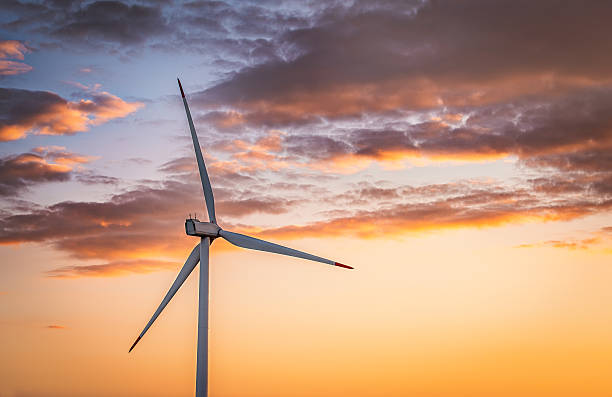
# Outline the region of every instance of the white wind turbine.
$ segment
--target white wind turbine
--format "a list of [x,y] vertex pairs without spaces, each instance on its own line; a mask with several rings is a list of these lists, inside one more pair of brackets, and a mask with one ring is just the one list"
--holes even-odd
[[201,222],[196,219],[186,219],[185,226],[187,235],[200,237],[200,243],[194,247],[181,270],[157,309],[129,350],[130,352],[145,334],[175,294],[198,263],[200,262],[199,297],[198,333],[196,384],[196,397],[206,397],[208,393],[208,314],[209,292],[209,246],[214,239],[220,237],[239,247],[291,256],[306,259],[349,269],[354,269],[349,266],[317,256],[245,235],[224,230],[217,225],[215,213],[213,193],[188,105],[179,79],[177,79],[185,108],[199,170],[207,210],[210,222]]

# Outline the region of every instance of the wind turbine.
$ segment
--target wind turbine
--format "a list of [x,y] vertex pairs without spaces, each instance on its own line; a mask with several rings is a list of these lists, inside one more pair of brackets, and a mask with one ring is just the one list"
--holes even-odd
[[200,243],[194,247],[181,270],[157,309],[129,350],[131,352],[161,313],[198,263],[200,263],[199,298],[197,360],[196,381],[196,397],[207,397],[208,393],[208,315],[209,293],[209,247],[214,239],[220,237],[239,247],[291,256],[349,269],[353,268],[343,264],[310,254],[249,236],[224,230],[218,226],[216,220],[213,193],[188,105],[180,80],[177,78],[192,138],[209,219],[209,222],[201,222],[196,219],[187,219],[185,223],[186,235],[200,237]]

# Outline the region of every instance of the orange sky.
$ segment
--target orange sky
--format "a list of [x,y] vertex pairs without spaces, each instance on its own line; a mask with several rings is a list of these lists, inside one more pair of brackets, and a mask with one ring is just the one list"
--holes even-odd
[[[211,395],[295,396],[348,394],[362,396],[421,394],[430,395],[575,395],[586,390],[591,395],[607,395],[612,389],[609,374],[612,324],[608,304],[609,254],[592,250],[568,251],[551,248],[514,248],[513,243],[525,235],[541,233],[547,227],[529,226],[450,232],[392,240],[312,239],[300,241],[297,247],[341,258],[357,268],[353,273],[258,252],[221,251],[213,254],[211,284]],[[127,349],[176,274],[172,271],[116,278],[47,279],[29,275],[49,268],[54,261],[43,264],[48,250],[34,251],[25,247],[5,249],[7,255],[40,264],[14,280],[13,287],[2,297],[4,318],[1,337],[6,341],[2,372],[7,375],[3,388],[23,395],[190,395],[193,391],[196,333],[196,273],[190,279],[136,349],[128,356]],[[47,328],[58,322],[62,329]]]

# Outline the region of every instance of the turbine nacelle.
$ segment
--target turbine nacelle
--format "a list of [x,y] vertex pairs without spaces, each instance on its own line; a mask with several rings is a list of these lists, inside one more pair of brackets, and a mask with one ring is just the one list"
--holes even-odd
[[221,229],[218,225],[210,222],[201,222],[196,219],[187,219],[185,222],[185,226],[186,234],[191,236],[204,237],[209,237],[212,239],[219,237]]

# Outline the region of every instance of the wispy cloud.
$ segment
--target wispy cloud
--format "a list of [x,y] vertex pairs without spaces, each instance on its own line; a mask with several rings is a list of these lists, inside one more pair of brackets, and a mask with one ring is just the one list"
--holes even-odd
[[[362,238],[378,238],[415,232],[472,227],[494,227],[510,224],[533,222],[544,222],[569,220],[612,209],[612,201],[601,203],[595,202],[573,201],[558,202],[549,204],[535,200],[531,197],[520,194],[514,195],[505,195],[497,199],[493,195],[485,193],[480,196],[468,195],[455,197],[451,200],[434,200],[423,203],[393,205],[383,209],[364,211],[355,211],[347,215],[341,215],[327,220],[304,225],[294,225],[275,228],[254,230],[260,235],[281,238],[296,238],[326,236],[345,236],[350,235]],[[474,199],[476,203],[469,203]]]
[[[341,193],[332,193],[306,185],[285,186],[269,185],[276,190],[274,195],[262,195],[251,187],[260,188],[261,181],[258,177],[239,189],[215,188],[221,226],[275,240],[328,236],[355,236],[361,238],[379,238],[455,228],[496,227],[508,224],[570,220],[612,210],[612,199],[602,200],[599,194],[560,193],[552,201],[547,193],[531,189],[528,182],[521,186],[511,186],[496,182],[467,181],[434,185],[385,187],[373,184],[362,184]],[[0,222],[0,243],[45,242],[81,261],[98,261],[94,264],[80,263],[55,269],[46,274],[52,277],[100,277],[144,273],[175,267],[193,245],[193,240],[184,236],[181,214],[185,216],[202,206],[201,193],[195,174],[173,174],[172,179],[155,186],[142,186],[113,196],[103,202],[65,202],[4,217]],[[299,211],[301,201],[289,198],[294,190],[316,192],[317,202],[325,202],[329,209],[321,220],[272,227],[240,224],[238,220],[244,215],[256,213],[277,214]]]
[[45,326],[46,329],[57,330],[63,330],[67,328],[66,326],[61,325],[57,325],[53,324],[55,325],[49,325]]
[[596,231],[589,233],[589,237],[553,240],[549,240],[533,243],[527,243],[516,246],[516,248],[536,248],[545,247],[565,249],[576,250],[590,250],[599,247],[607,248],[607,252],[612,253],[612,227],[604,227]]
[[57,278],[99,277],[110,277],[121,276],[131,274],[143,274],[168,269],[176,269],[182,265],[176,262],[155,260],[146,260],[140,259],[138,260],[116,261],[98,265],[79,265],[60,267],[46,272],[48,277]]
[[[89,202],[67,201],[44,207],[8,214],[0,220],[0,244],[17,244],[27,242],[45,242],[79,260],[105,260],[104,264],[68,266],[53,270],[49,275],[55,277],[113,276],[133,273],[143,273],[170,267],[182,260],[186,250],[193,246],[193,239],[184,236],[183,217],[202,208],[201,189],[191,173],[181,176],[174,175],[171,180],[151,186],[143,185],[113,196],[103,202]],[[230,190],[219,187],[215,191],[219,211],[223,219],[238,219],[248,214],[259,213],[277,214],[287,212],[299,203],[292,199],[263,195],[246,188]]]
[[[30,49],[20,42],[15,40],[0,40],[0,76],[7,76],[21,74],[28,72],[33,68],[26,63],[20,62],[24,60],[24,55],[30,52]],[[12,59],[18,59],[20,61],[11,60]]]

